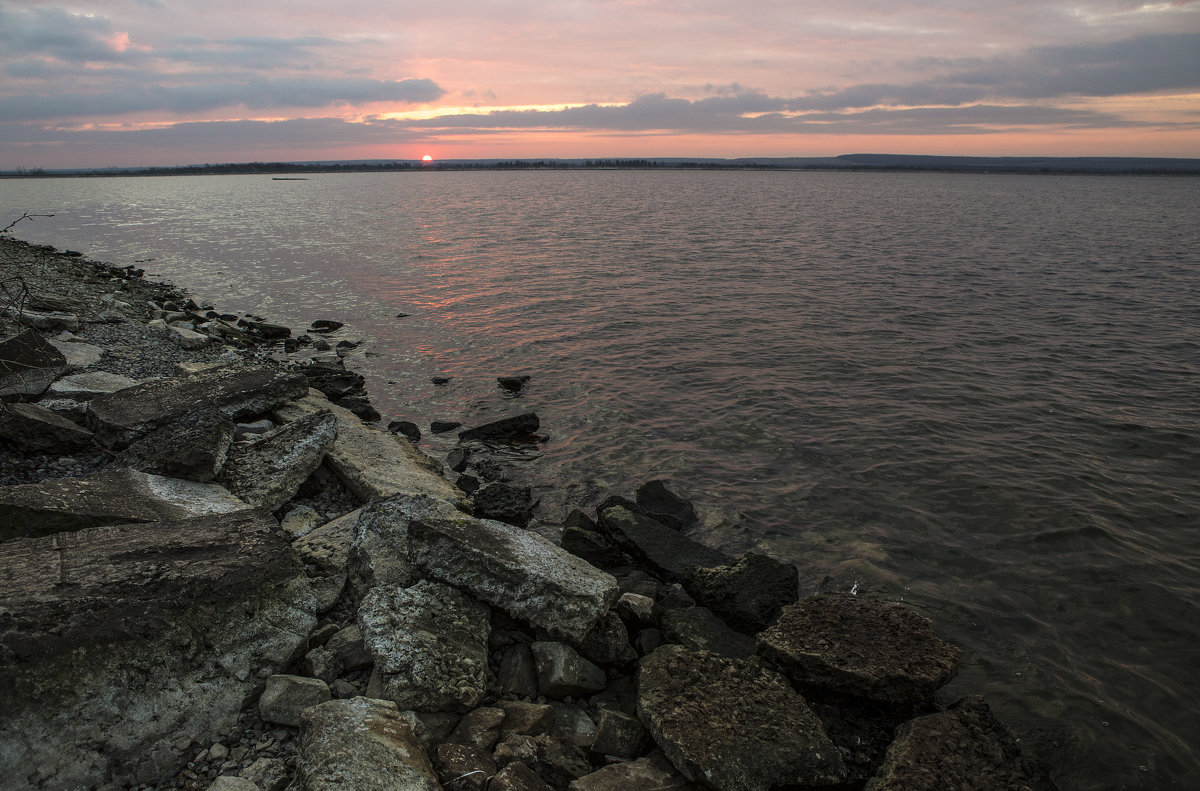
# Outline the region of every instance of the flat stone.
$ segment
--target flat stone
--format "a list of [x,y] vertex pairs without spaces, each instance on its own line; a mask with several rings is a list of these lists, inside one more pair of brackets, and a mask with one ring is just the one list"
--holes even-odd
[[215,409],[228,419],[235,421],[261,414],[304,395],[308,391],[302,374],[265,367],[246,369],[234,366],[221,366],[192,374],[151,381],[94,399],[89,404],[88,425],[109,448],[124,448],[137,437],[190,413],[206,409]]
[[755,654],[755,638],[735,631],[710,611],[701,607],[688,608],[667,610],[663,614],[661,620],[663,638],[667,642],[681,645],[692,650],[704,650],[734,658],[747,658]]
[[[839,752],[827,736],[819,719],[782,676],[753,662],[725,658],[706,652],[696,652],[669,644],[643,659],[637,677],[639,716],[660,748],[685,777],[719,791],[766,791],[776,785],[834,785],[846,775]],[[728,727],[713,727],[713,723],[728,723]]]
[[86,368],[99,362],[106,350],[102,347],[77,340],[67,340],[60,337],[48,339],[48,343],[56,348],[64,357],[69,369],[76,370]]
[[187,762],[191,743],[210,744],[234,730],[243,703],[267,675],[279,672],[299,654],[316,622],[312,599],[290,547],[267,513],[243,510],[237,513],[152,524],[120,525],[0,543],[0,607],[6,625],[0,635],[0,697],[6,704],[0,723],[0,772],[10,788],[122,787],[146,782]]
[[576,779],[568,785],[568,791],[699,791],[699,787],[687,781],[659,750],[650,755],[633,761],[611,764],[583,777]]
[[954,675],[961,650],[937,638],[929,620],[903,605],[820,593],[784,608],[777,623],[757,637],[757,652],[777,665],[797,685],[821,687],[885,702],[916,702],[928,699]]
[[36,331],[28,330],[12,338],[0,342],[0,399],[15,396],[37,396],[42,394],[56,378],[68,369],[67,361],[61,352],[49,343]]
[[412,521],[408,529],[410,561],[429,576],[470,591],[474,596],[538,627],[568,639],[580,640],[602,618],[618,595],[617,582],[611,577],[536,534],[501,522],[475,519],[464,514],[432,514]]
[[599,667],[585,659],[569,646],[559,642],[535,642],[530,646],[533,653],[540,693],[551,698],[588,695],[604,689],[607,679],[605,672]]
[[698,603],[710,609],[738,631],[754,634],[767,627],[783,607],[796,602],[799,597],[799,584],[798,571],[794,565],[757,553],[746,553],[736,563],[709,568],[698,567],[685,571],[683,586]]
[[618,505],[602,510],[599,516],[599,524],[603,533],[620,549],[655,572],[672,580],[681,580],[687,569],[696,566],[710,567],[723,565],[732,561],[726,555],[688,538],[678,531],[663,525],[649,518]]
[[213,481],[225,464],[234,433],[233,423],[214,410],[206,410],[186,415],[149,433],[129,445],[118,457],[119,464],[145,472],[201,482]]
[[597,723],[596,736],[592,746],[593,752],[632,760],[642,755],[651,741],[643,725],[636,717],[615,710],[605,710],[600,713]]
[[173,325],[168,327],[168,337],[177,345],[184,349],[191,350],[201,348],[207,345],[213,340],[211,336],[197,331],[190,326],[177,326]]
[[319,466],[336,439],[338,422],[330,412],[318,412],[269,432],[255,442],[232,444],[219,480],[231,491],[252,506],[274,511],[294,497],[302,484]]
[[0,440],[24,451],[44,451],[77,447],[90,444],[92,436],[90,432],[56,413],[38,404],[24,403],[0,404]]
[[487,638],[490,628],[488,608],[455,588],[423,579],[409,589],[377,586],[361,601],[357,617],[365,645],[374,658],[375,671],[382,682],[382,698],[396,702],[401,709],[423,711],[467,711],[476,706],[484,696],[487,666]]
[[393,702],[358,697],[353,699],[331,701],[308,709],[302,714],[300,750],[297,761],[295,791],[442,791],[424,748],[420,744],[411,720],[403,717]]
[[300,726],[300,715],[304,709],[331,700],[331,694],[326,682],[319,679],[283,674],[276,674],[267,678],[265,688],[258,702],[259,715],[266,721],[296,727]]
[[307,535],[323,524],[323,519],[317,511],[309,506],[303,505],[296,505],[280,520],[280,527],[294,541]]
[[332,404],[314,390],[305,397],[274,412],[276,418],[289,422],[316,411],[329,410],[337,420],[337,438],[327,454],[326,463],[353,494],[363,503],[378,498],[386,498],[397,494],[414,495],[422,494],[466,507],[466,495],[443,478],[440,464],[420,451],[413,443],[389,433],[368,427],[350,411]]
[[88,401],[99,396],[111,394],[137,385],[138,381],[126,376],[102,371],[96,371],[65,376],[50,385],[48,396],[55,398],[67,398],[79,401]]
[[529,439],[540,427],[540,421],[537,415],[533,413],[523,413],[487,423],[480,426],[459,432],[460,441],[482,440],[487,441],[510,441],[516,439]]
[[130,470],[109,470],[86,477],[54,479],[31,484],[0,487],[0,540],[34,536],[106,525],[174,520],[200,515],[227,513],[245,509],[247,505],[220,486],[152,475]]
[[354,526],[354,538],[350,548],[347,569],[355,600],[360,600],[373,587],[407,587],[417,581],[409,557],[409,526],[416,519],[437,520],[454,520],[463,516],[450,503],[423,495],[415,496],[402,494],[371,502],[361,510]]
[[614,568],[622,565],[626,562],[620,552],[603,536],[597,532],[567,525],[564,529],[560,539],[560,545],[566,550],[599,568]]
[[17,319],[22,324],[37,330],[62,331],[75,332],[80,329],[80,323],[76,315],[58,311],[42,312],[27,310],[19,311],[13,308],[4,308],[3,315]]

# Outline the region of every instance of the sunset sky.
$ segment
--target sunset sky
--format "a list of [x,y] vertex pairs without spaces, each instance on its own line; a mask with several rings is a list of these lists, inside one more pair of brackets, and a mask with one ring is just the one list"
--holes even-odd
[[817,156],[861,152],[929,154],[1200,157],[1200,0],[993,0],[741,0],[334,0],[85,0],[0,2],[0,169],[192,164],[214,162],[383,158],[688,157]]

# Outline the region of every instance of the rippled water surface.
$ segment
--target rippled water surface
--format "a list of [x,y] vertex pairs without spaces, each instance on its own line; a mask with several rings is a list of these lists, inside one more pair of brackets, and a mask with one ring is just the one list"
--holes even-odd
[[[736,549],[763,548],[796,561],[809,589],[830,575],[833,586],[912,602],[965,652],[947,697],[979,690],[1066,789],[1195,788],[1200,782],[1200,683],[1200,245],[1196,220],[1200,179],[769,172],[605,172],[319,174],[306,181],[276,182],[260,176],[0,181],[0,210],[56,213],[18,228],[19,235],[122,264],[153,258],[147,269],[229,309],[252,310],[302,327],[318,317],[345,320],[366,343],[359,365],[384,416],[472,421],[525,408],[537,410],[551,439],[531,468],[547,482],[546,502],[566,508],[659,476],[726,516],[704,539]],[[495,388],[495,375],[532,373],[533,383],[515,402]],[[430,376],[454,376],[445,388],[429,384]]]

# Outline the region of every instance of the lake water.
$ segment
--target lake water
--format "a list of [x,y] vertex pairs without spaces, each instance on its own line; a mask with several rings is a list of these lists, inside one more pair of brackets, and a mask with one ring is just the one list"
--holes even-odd
[[[785,172],[584,171],[431,173],[315,175],[303,182],[248,176],[0,181],[2,224],[26,211],[57,215],[19,224],[16,235],[122,264],[135,262],[227,310],[249,310],[302,328],[318,317],[345,320],[366,351],[355,359],[384,418],[481,420],[525,409],[536,410],[550,439],[540,458],[512,460],[538,481],[550,515],[658,477],[726,517],[702,538],[734,550],[764,549],[798,564],[807,590],[829,575],[832,588],[911,602],[965,653],[947,697],[979,691],[1064,789],[1192,789],[1200,785],[1200,485],[1200,178],[1168,178]],[[496,388],[495,376],[524,373],[534,378],[515,399]],[[426,438],[431,454],[445,453],[450,440]]]

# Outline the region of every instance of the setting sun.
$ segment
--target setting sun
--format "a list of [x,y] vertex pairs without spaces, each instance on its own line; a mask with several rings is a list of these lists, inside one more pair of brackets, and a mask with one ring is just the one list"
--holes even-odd
[[428,162],[432,162],[433,161],[433,157],[431,155],[427,154],[422,157],[422,161]]

